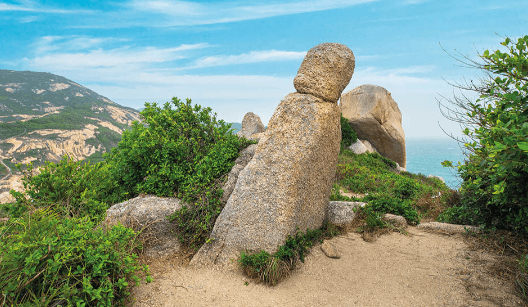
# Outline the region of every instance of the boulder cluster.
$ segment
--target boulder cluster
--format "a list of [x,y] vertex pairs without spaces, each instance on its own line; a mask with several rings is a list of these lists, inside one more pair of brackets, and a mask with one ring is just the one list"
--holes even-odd
[[[346,46],[335,43],[323,43],[309,50],[293,82],[296,92],[289,94],[280,102],[266,129],[257,115],[251,112],[245,115],[238,136],[259,141],[243,150],[228,175],[223,187],[224,193],[221,200],[225,205],[217,219],[208,243],[204,244],[191,261],[191,265],[224,266],[232,264],[242,251],[249,250],[274,252],[292,235],[299,231],[319,228],[326,222],[345,228],[352,223],[357,208],[366,204],[359,202],[337,202],[329,200],[339,154],[341,137],[340,116],[348,118],[359,139],[350,149],[359,154],[365,152],[376,152],[396,162],[404,168],[406,164],[404,134],[401,123],[401,112],[388,91],[378,86],[364,85],[342,95],[354,72],[355,60],[353,52]],[[143,196],[114,206],[108,210],[107,224],[120,222],[149,230],[158,240],[146,251],[154,256],[165,250],[173,252],[179,248],[166,217],[182,206],[177,199],[162,199],[152,196]],[[325,244],[323,250],[331,257],[340,257],[330,244]]]

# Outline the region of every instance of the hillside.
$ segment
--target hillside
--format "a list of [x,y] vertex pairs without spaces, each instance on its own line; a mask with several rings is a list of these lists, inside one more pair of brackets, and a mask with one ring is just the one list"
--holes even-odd
[[0,203],[9,189],[17,188],[18,175],[10,173],[15,171],[15,164],[19,163],[26,164],[32,162],[36,165],[41,165],[46,161],[58,161],[64,154],[71,154],[76,159],[100,160],[103,153],[107,152],[119,142],[122,133],[135,120],[139,119],[139,112],[131,108],[121,106],[85,87],[63,77],[48,73],[25,71],[0,70]]

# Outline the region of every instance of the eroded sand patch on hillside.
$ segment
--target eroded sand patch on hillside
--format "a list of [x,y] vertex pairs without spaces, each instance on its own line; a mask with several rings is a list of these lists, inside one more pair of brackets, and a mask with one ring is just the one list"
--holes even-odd
[[106,109],[112,118],[121,124],[125,124],[129,125],[133,122],[131,121],[138,120],[139,122],[139,116],[129,111],[118,108],[113,106],[108,105],[107,104]]
[[196,269],[178,265],[175,259],[151,264],[154,279],[153,283],[136,288],[134,292],[137,303],[133,306],[403,306],[521,306],[520,300],[512,294],[513,290],[490,277],[482,281],[481,288],[485,289],[488,297],[475,295],[467,284],[468,276],[484,276],[477,266],[471,265],[468,248],[460,237],[443,235],[410,228],[408,236],[397,233],[383,236],[373,243],[364,242],[358,233],[350,233],[333,239],[342,254],[341,259],[330,259],[323,254],[318,246],[314,247],[304,263],[300,265],[295,273],[277,286],[272,287],[250,281],[240,270],[225,272],[208,269]]

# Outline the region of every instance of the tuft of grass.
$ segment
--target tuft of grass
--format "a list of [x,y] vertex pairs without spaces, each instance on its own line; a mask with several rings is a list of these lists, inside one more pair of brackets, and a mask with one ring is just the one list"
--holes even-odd
[[519,264],[517,274],[515,280],[515,281],[519,295],[522,298],[528,303],[528,254],[525,254],[518,260]]
[[275,285],[289,275],[299,261],[304,263],[304,260],[311,247],[318,241],[322,242],[323,239],[333,237],[340,233],[338,229],[334,226],[327,224],[320,229],[313,230],[307,229],[305,233],[301,232],[297,232],[294,236],[288,236],[284,245],[280,246],[276,252],[271,254],[263,250],[259,252],[246,251],[241,253],[240,258],[238,262],[248,277],[264,282],[271,285]]

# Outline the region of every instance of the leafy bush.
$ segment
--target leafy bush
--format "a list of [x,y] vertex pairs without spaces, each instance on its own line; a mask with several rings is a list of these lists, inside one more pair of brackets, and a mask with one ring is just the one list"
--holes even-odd
[[172,215],[171,220],[175,221],[180,235],[180,240],[191,247],[198,247],[205,242],[222,207],[220,200],[222,193],[220,188],[224,175],[229,172],[238,156],[239,151],[252,142],[240,138],[230,132],[230,125],[221,120],[217,120],[211,109],[192,104],[190,98],[183,102],[174,97],[171,104],[167,102],[162,108],[154,104],[146,103],[145,108],[140,114],[143,121],[133,123],[132,129],[123,133],[122,139],[108,158],[108,163],[112,166],[113,174],[121,186],[123,186],[131,196],[141,193],[163,196],[175,196],[181,198],[187,205]]
[[48,162],[39,169],[39,175],[33,169],[33,165],[29,164],[24,171],[20,165],[16,166],[24,175],[22,179],[24,192],[11,191],[17,202],[2,207],[13,217],[20,217],[26,210],[50,206],[55,207],[57,212],[66,217],[82,217],[87,216],[96,221],[103,220],[109,205],[123,200],[124,192],[112,177],[108,165],[104,163],[91,164],[73,160],[70,156],[64,156],[62,160],[57,163]]
[[407,199],[402,199],[386,196],[384,197],[378,197],[371,200],[367,198],[368,204],[369,208],[377,212],[386,213],[391,213],[397,215],[403,216],[407,220],[412,223],[420,223],[420,218],[417,211],[413,206],[411,201]]
[[[418,174],[404,172],[399,173],[395,172],[396,163],[377,154],[368,153],[357,155],[346,149],[340,154],[336,172],[336,182],[332,189],[331,200],[344,201],[365,201],[372,205],[373,210],[383,213],[391,213],[404,216],[412,223],[418,223],[422,216],[435,217],[455,200],[452,196],[455,192],[451,190],[441,181]],[[339,192],[341,188],[351,191],[368,195],[361,199],[342,196]]]
[[298,261],[304,262],[305,256],[309,250],[318,240],[322,242],[322,239],[335,236],[340,233],[332,225],[324,225],[323,228],[314,230],[307,229],[305,233],[297,232],[294,237],[289,235],[284,245],[280,246],[275,254],[270,254],[263,250],[259,252],[255,253],[248,251],[242,252],[238,261],[240,266],[243,268],[245,273],[251,278],[255,278],[269,284],[274,285],[286,277],[295,266]]
[[[448,108],[448,114],[457,114],[453,117],[447,117],[465,126],[464,133],[469,139],[464,142],[470,158],[456,167],[463,181],[460,190],[462,198],[460,206],[449,211],[446,218],[459,222],[508,229],[528,234],[528,83],[528,36],[524,36],[514,42],[508,38],[501,44],[507,48],[507,52],[496,51],[492,52],[486,51],[479,56],[483,63],[468,60],[470,65],[487,73],[488,78],[482,79],[480,84],[476,85],[472,83],[463,88],[477,92],[480,96],[475,102],[458,98],[453,101],[456,111]],[[443,166],[452,166],[451,162],[445,161]]]
[[345,148],[349,146],[357,141],[357,136],[355,132],[349,122],[347,118],[343,117],[341,113],[341,120],[340,118],[341,128],[341,148]]
[[151,281],[147,266],[141,267],[136,260],[137,256],[132,253],[137,246],[135,234],[132,230],[119,225],[106,230],[95,228],[96,224],[87,217],[77,218],[65,218],[48,208],[23,214],[20,218],[9,220],[8,224],[0,229],[0,284],[1,294],[0,301],[2,306],[113,306],[117,304],[123,305],[125,299],[128,295],[129,282],[139,283],[138,271],[146,274],[147,281]]

